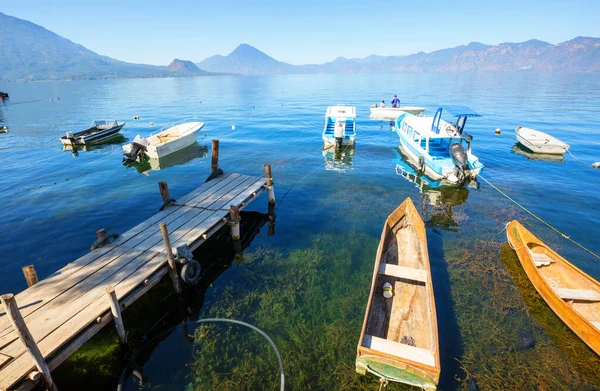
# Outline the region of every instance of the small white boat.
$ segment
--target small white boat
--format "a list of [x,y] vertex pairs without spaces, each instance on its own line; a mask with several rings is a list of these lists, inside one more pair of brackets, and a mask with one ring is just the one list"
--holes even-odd
[[199,130],[204,126],[204,122],[184,122],[179,124],[174,124],[168,128],[163,128],[156,133],[147,138],[137,135],[131,144],[123,145],[124,155],[124,161],[129,162],[134,161],[142,154],[154,159],[162,158],[191,145],[196,142]]
[[326,145],[327,144],[339,146],[346,145],[354,145],[356,137],[356,111],[355,107],[339,105],[328,107],[325,119],[325,124],[322,137]]
[[569,149],[570,145],[563,142],[555,137],[549,135],[549,134],[525,127],[520,126],[516,128],[516,137],[519,143],[528,149],[535,153],[558,155],[562,155]]
[[394,120],[398,118],[401,114],[406,113],[412,114],[417,116],[422,114],[426,110],[422,107],[410,106],[400,106],[398,107],[371,107],[370,110],[371,114],[371,118],[380,119],[389,119]]

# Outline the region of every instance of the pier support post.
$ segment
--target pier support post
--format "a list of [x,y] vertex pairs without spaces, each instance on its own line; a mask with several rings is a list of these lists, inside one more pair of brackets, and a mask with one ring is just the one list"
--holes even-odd
[[33,265],[29,265],[21,268],[24,274],[28,287],[30,287],[37,283],[39,281],[38,278],[37,274]]
[[177,294],[182,294],[182,288],[181,281],[178,275],[173,252],[168,231],[167,224],[160,222],[160,228],[165,246],[170,272],[170,274],[173,284],[174,289]]
[[275,221],[276,217],[275,212],[275,204],[270,203],[268,206],[268,236],[273,236],[275,233]]
[[275,204],[275,197],[274,193],[272,176],[271,171],[271,167],[269,164],[265,164],[264,167],[265,174],[266,180],[266,184],[268,195],[269,204]]
[[31,334],[20,312],[13,294],[7,294],[0,296],[0,299],[4,307],[9,320],[32,358],[37,368],[43,375],[47,388],[52,391],[58,391],[51,376],[50,370],[43,356]]
[[211,170],[211,174],[216,172],[218,170],[219,150],[219,140],[212,140],[212,151]]
[[230,208],[230,217],[231,233],[233,241],[240,240],[240,213],[239,209],[235,205],[231,205]]
[[163,202],[166,202],[171,199],[169,190],[167,182],[158,182],[158,185],[159,189]]
[[114,319],[120,343],[124,346],[127,342],[127,335],[124,327],[123,320],[119,303],[117,297],[116,293],[112,286],[106,286],[105,288],[109,301],[113,318]]

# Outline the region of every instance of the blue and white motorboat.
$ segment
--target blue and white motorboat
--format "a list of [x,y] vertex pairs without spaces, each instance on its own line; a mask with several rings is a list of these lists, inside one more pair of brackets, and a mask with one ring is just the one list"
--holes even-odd
[[354,145],[356,137],[356,111],[355,107],[339,105],[328,107],[325,119],[325,125],[322,137],[325,143],[326,144],[339,146],[346,145]]
[[395,129],[400,139],[401,146],[408,157],[421,173],[435,181],[444,179],[453,184],[463,184],[468,181],[475,180],[484,167],[477,157],[472,154],[472,136],[463,131],[468,117],[481,117],[477,113],[465,107],[449,107],[445,110],[457,119],[456,123],[447,122],[441,118],[443,109],[439,108],[434,117],[419,117],[408,113],[402,114],[397,118]]

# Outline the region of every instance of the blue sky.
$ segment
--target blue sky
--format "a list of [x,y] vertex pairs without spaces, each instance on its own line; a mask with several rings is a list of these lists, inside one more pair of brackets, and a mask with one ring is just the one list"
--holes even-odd
[[333,60],[336,56],[363,57],[371,54],[402,55],[457,46],[475,41],[491,44],[506,42],[519,42],[534,38],[556,44],[580,35],[600,37],[600,0],[521,0],[487,1],[483,0],[379,1],[282,0],[278,1],[254,0],[241,1],[165,0],[56,0],[3,0],[0,12],[36,23],[94,51],[123,61],[167,65],[174,57],[198,61],[215,54],[227,54],[241,43],[247,43],[280,60],[295,64],[320,63]]

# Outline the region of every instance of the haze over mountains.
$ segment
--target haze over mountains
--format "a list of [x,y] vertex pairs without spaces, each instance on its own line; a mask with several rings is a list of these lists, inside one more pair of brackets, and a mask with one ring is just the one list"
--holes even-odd
[[[379,73],[402,72],[508,72],[518,71],[541,72],[600,72],[600,38],[579,37],[556,45],[537,40],[532,40],[520,43],[504,43],[494,46],[475,42],[462,46],[426,53],[422,52],[406,56],[382,56],[372,55],[362,59],[348,59],[341,57],[323,64],[294,65],[279,61],[247,44],[242,44],[227,56],[215,55],[195,64],[190,61],[176,59],[168,66],[160,66],[128,63],[100,55],[84,47],[30,22],[0,13],[0,81],[11,81],[137,77],[209,76],[219,74],[264,75],[326,73]],[[197,56],[190,47],[189,58]]]

